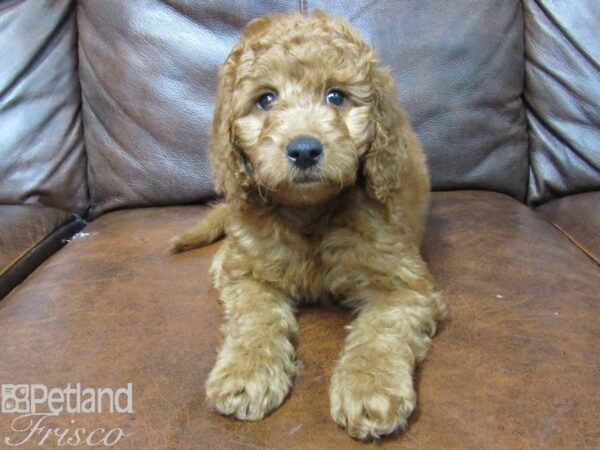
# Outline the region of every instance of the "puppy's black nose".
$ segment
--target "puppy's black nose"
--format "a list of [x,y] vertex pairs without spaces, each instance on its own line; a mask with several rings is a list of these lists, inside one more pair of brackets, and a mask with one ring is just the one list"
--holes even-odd
[[323,152],[323,147],[320,141],[312,137],[298,137],[291,140],[286,147],[287,155],[288,157],[297,168],[302,169],[307,169],[317,164],[320,159]]

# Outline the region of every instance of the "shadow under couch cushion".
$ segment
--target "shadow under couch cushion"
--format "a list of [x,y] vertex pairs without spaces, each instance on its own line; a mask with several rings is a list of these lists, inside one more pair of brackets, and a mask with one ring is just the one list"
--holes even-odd
[[0,205],[0,299],[19,283],[42,262],[63,245],[63,239],[70,237],[76,230],[82,226],[80,221],[76,220],[74,215],[54,208],[31,204],[33,205]]
[[[178,255],[168,254],[169,239],[196,221],[205,207],[171,207],[119,211],[102,216],[84,229],[88,236],[73,241],[48,260],[0,304],[0,327],[2,334],[0,377],[3,383],[42,383],[49,387],[78,383],[92,387],[120,387],[133,382],[133,414],[86,414],[64,415],[51,419],[55,427],[79,426],[87,429],[120,427],[129,434],[120,445],[131,449],[190,448],[224,448],[341,449],[365,447],[351,440],[329,417],[328,386],[332,369],[342,346],[350,313],[334,307],[300,309],[300,331],[297,351],[300,368],[292,393],[280,408],[262,422],[240,423],[205,410],[203,386],[214,360],[220,339],[221,310],[207,276],[210,261],[219,244]],[[597,406],[600,401],[600,347],[597,305],[600,280],[598,266],[536,213],[505,195],[481,192],[434,193],[429,229],[423,251],[450,305],[450,317],[441,328],[428,358],[416,374],[420,403],[405,433],[381,441],[382,448],[597,448],[600,444]],[[9,431],[14,415],[1,414],[0,435],[16,439],[19,433]]]

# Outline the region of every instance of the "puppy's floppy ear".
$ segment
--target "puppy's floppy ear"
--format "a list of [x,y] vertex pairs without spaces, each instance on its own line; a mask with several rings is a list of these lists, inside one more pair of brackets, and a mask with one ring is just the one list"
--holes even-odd
[[251,20],[245,27],[240,41],[233,49],[219,70],[211,135],[209,146],[209,156],[215,179],[215,186],[217,193],[225,196],[228,202],[244,202],[247,198],[247,194],[253,182],[241,153],[236,147],[234,129],[235,114],[233,108],[233,102],[236,88],[237,68],[247,43],[263,34],[279,15],[273,14]]
[[394,79],[388,70],[374,65],[371,70],[371,80],[373,92],[374,109],[372,114],[373,136],[371,143],[364,160],[363,171],[366,181],[368,194],[379,201],[385,202],[395,193],[401,189],[408,162],[410,152],[420,151],[420,144],[411,128],[408,120],[397,99]]
[[233,130],[233,125],[235,118],[233,108],[233,98],[235,86],[237,65],[242,52],[242,47],[239,43],[232,51],[219,70],[211,134],[209,145],[209,156],[215,179],[215,187],[218,194],[225,196],[227,201],[244,201],[247,197],[247,192],[252,182],[240,151],[236,148]]

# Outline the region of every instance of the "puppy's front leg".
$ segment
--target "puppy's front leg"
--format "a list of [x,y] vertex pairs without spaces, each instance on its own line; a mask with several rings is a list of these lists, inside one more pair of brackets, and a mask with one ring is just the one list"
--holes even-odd
[[377,438],[382,435],[389,434],[406,425],[406,421],[415,407],[416,399],[412,377],[415,364],[425,358],[430,342],[430,338],[435,332],[436,319],[443,313],[443,303],[435,292],[422,293],[406,288],[388,292],[366,292],[362,294],[366,300],[359,315],[351,325],[344,350],[332,377],[330,390],[331,414],[335,421],[346,428],[350,436],[361,439]]
[[291,305],[282,293],[251,280],[225,283],[221,290],[221,298],[225,309],[226,323],[223,328],[225,339],[218,355],[217,361],[206,383],[207,402],[210,406],[221,413],[243,420],[259,420],[273,409],[280,405],[289,391],[296,368],[294,361],[294,348],[289,339],[297,332],[297,325]]

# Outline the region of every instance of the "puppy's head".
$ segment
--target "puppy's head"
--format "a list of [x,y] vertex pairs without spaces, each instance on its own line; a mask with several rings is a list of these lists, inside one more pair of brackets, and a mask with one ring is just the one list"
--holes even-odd
[[210,152],[218,190],[231,201],[244,200],[251,191],[263,198],[290,205],[311,205],[330,199],[346,187],[355,184],[361,169],[370,194],[381,199],[400,175],[398,169],[402,155],[400,134],[395,131],[404,119],[395,99],[394,83],[388,72],[378,67],[371,49],[346,21],[319,13],[307,17],[299,14],[273,15],[253,20],[246,28],[241,40],[232,51],[220,70]]

